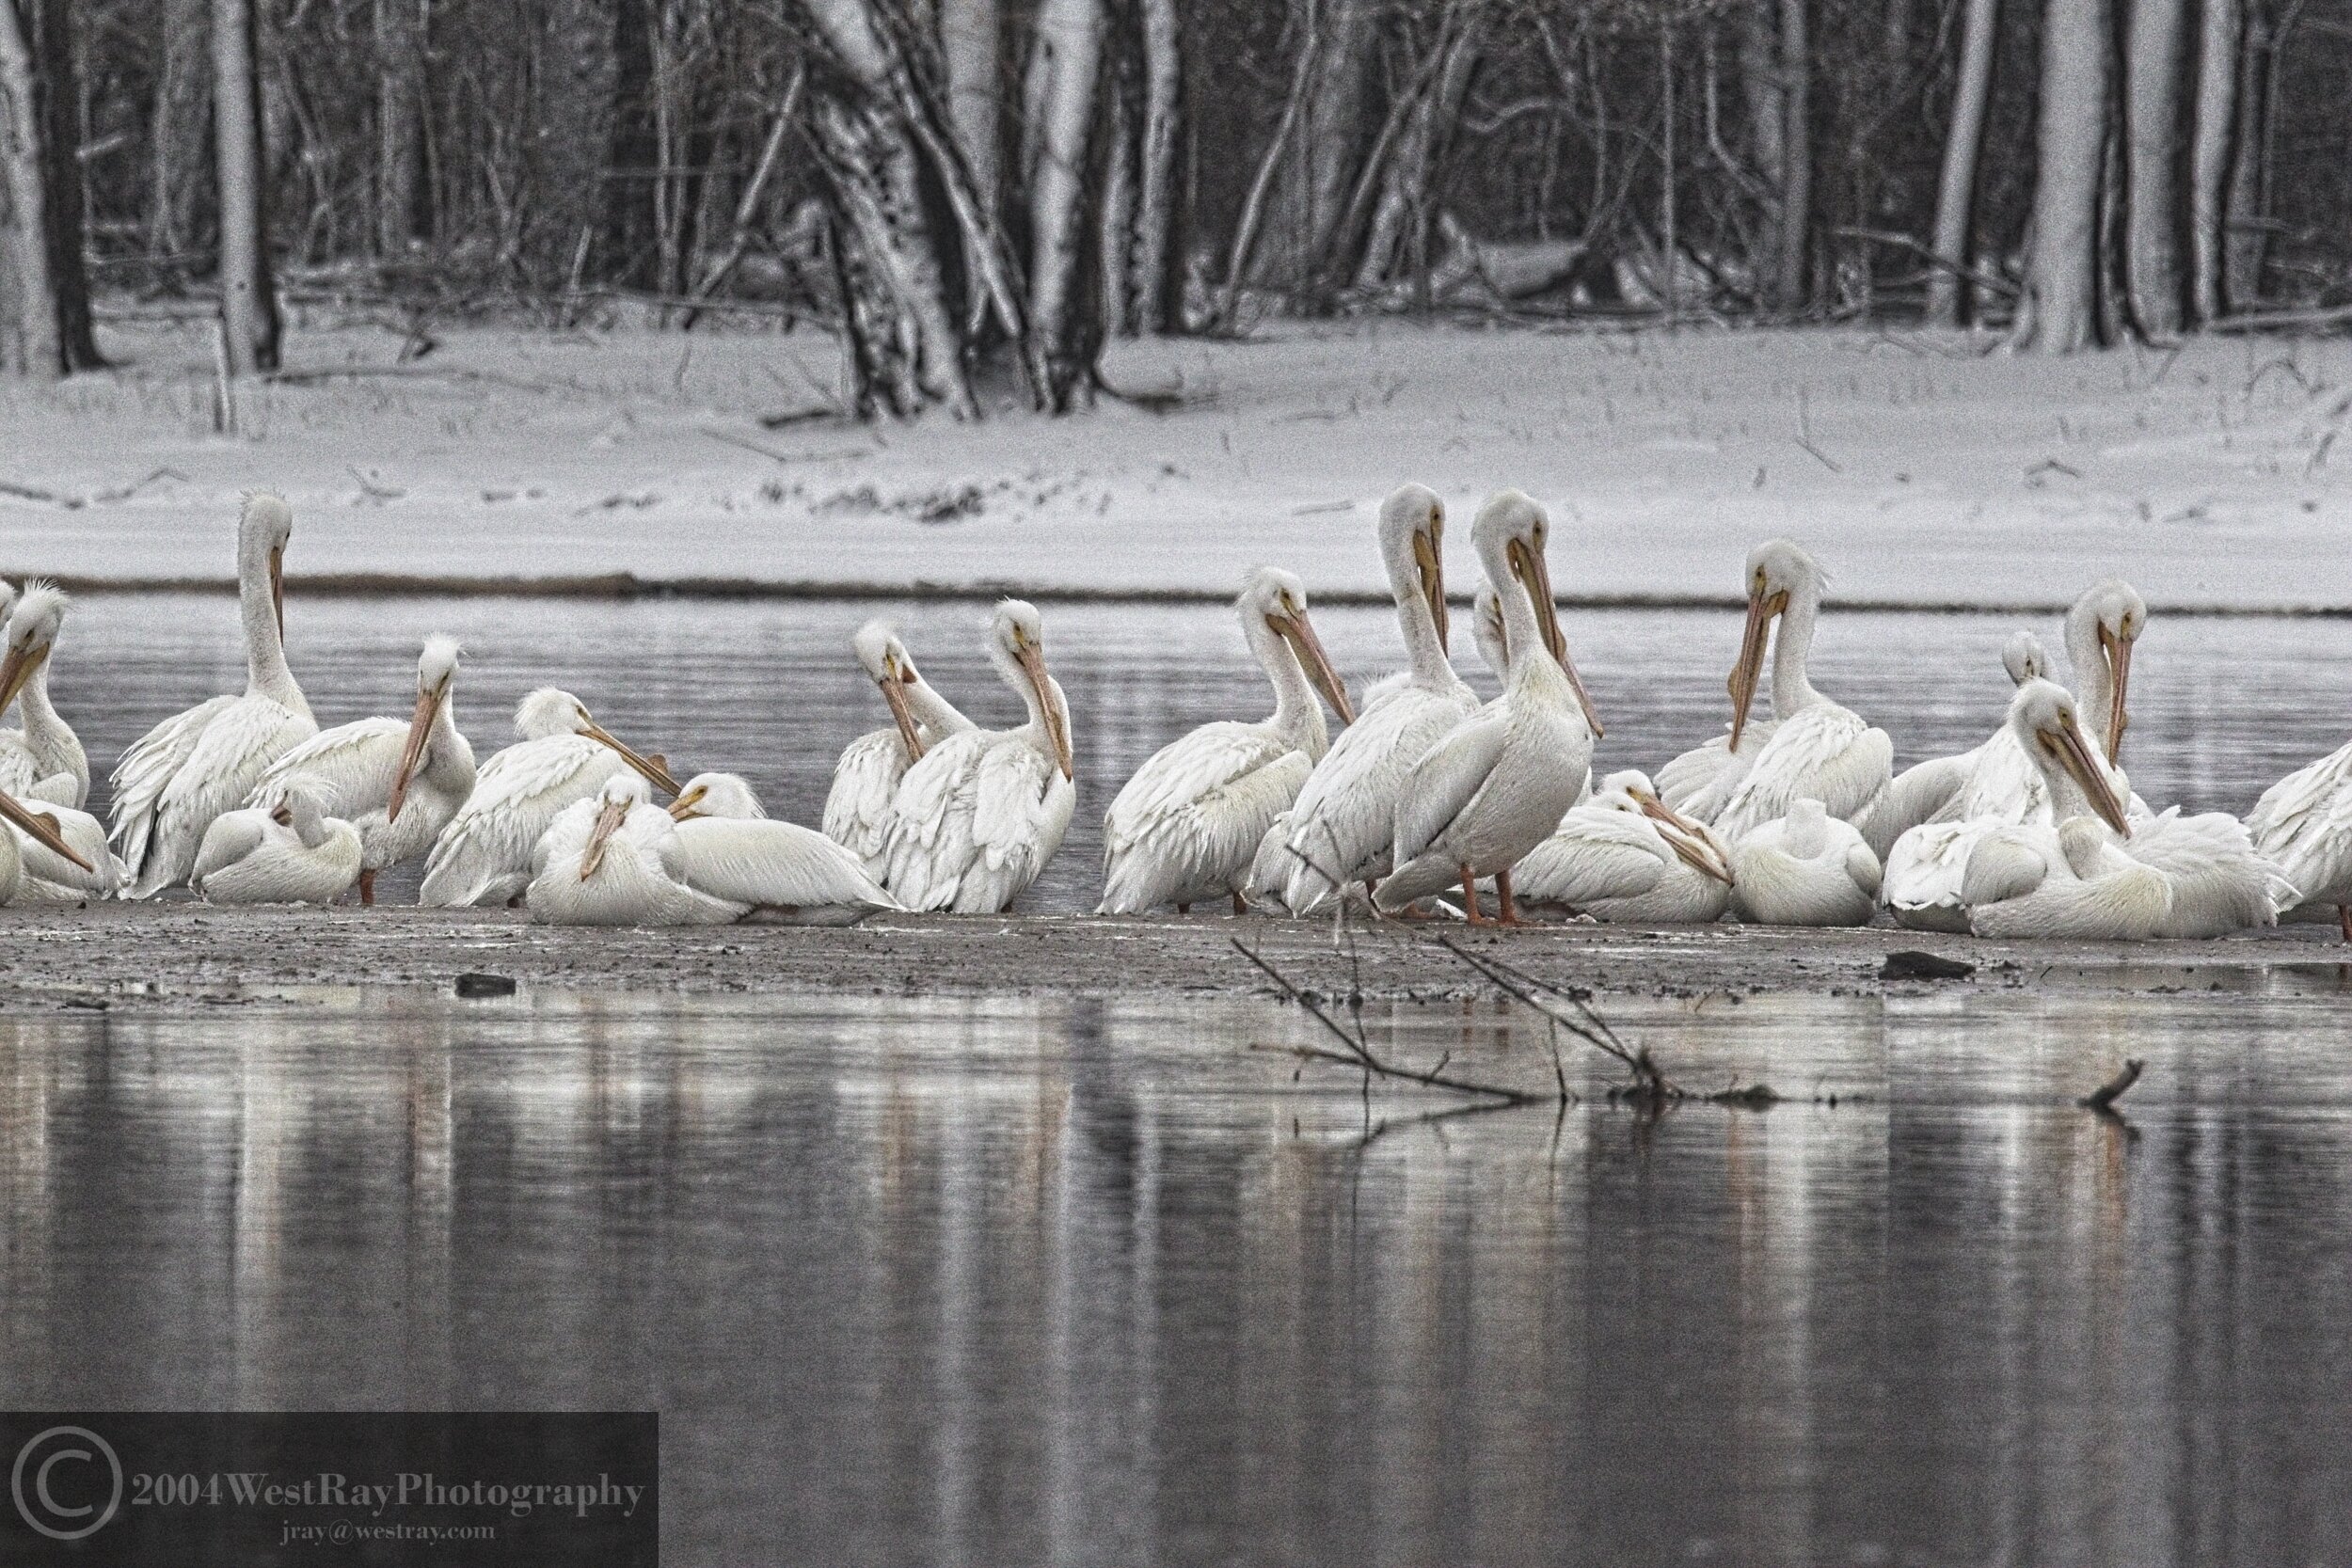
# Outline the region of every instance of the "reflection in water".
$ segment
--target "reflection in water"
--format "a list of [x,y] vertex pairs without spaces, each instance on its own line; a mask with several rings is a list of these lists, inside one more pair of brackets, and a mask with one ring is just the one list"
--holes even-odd
[[[1045,1001],[725,1005],[555,995],[446,1012],[410,998],[323,994],[295,1008],[0,1020],[7,1160],[0,1314],[10,1407],[657,1407],[664,1417],[666,1560],[873,1562],[2301,1562],[2329,1559],[2352,1534],[2352,1277],[2343,1266],[2352,1105],[2342,1069],[2352,1028],[2327,998],[2264,993],[2212,1000],[1965,993],[1613,1004],[1687,1084],[1767,1080],[1791,1101],[1764,1115],[1690,1106],[1649,1122],[1596,1102],[1602,1064],[1573,1059],[1581,1104],[1420,1120],[1450,1101],[1389,1093],[1251,1046],[1309,1040],[1305,1019],[1255,1003]],[[1514,1009],[1483,1004],[1384,1013],[1372,1022],[1397,1056],[1545,1078],[1545,1041]],[[2072,1105],[2126,1050],[2151,1059],[2126,1128]]]

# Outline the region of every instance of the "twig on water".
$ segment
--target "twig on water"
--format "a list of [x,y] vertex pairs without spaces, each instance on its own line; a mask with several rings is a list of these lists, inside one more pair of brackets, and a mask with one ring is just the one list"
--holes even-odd
[[1345,1048],[1342,1052],[1315,1046],[1285,1047],[1290,1053],[1306,1058],[1337,1062],[1382,1078],[1488,1098],[1502,1104],[1537,1103],[1547,1097],[1445,1073],[1450,1053],[1425,1072],[1387,1062],[1371,1050],[1367,1039],[1348,1030],[1318,1002],[1290,981],[1267,960],[1237,938],[1230,938],[1232,945],[1272,981],[1286,999],[1300,1006]]
[[2105,1115],[2121,1116],[2115,1109],[2115,1102],[2138,1081],[2144,1069],[2144,1059],[2126,1057],[2121,1070],[2091,1093],[2076,1101],[2081,1107]]

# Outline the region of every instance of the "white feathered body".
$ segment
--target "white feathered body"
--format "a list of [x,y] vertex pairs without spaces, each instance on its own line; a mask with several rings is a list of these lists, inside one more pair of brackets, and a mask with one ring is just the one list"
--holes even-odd
[[615,750],[584,735],[564,734],[520,741],[495,753],[480,766],[472,791],[456,810],[433,846],[420,894],[420,904],[433,908],[502,904],[522,894],[532,879],[532,851],[562,812],[578,802],[592,800],[611,777],[629,765]]
[[350,821],[362,837],[364,870],[383,870],[427,852],[472,791],[477,772],[470,746],[453,729],[435,736],[431,750],[410,783],[398,821],[387,821],[387,811],[409,729],[407,721],[380,717],[361,720],[323,731],[282,755],[263,774],[259,787],[299,779],[313,784],[326,815]]
[[1260,850],[1251,873],[1253,886],[1298,914],[1313,913],[1350,883],[1385,877],[1392,868],[1396,815],[1417,764],[1440,738],[1481,709],[1475,692],[1457,680],[1443,689],[1418,681],[1399,688],[1367,707],[1337,739],[1302,784],[1279,837],[1270,835]]
[[1923,821],[1902,832],[1885,855],[1882,899],[1897,922],[1906,927],[1961,933],[1969,929],[1969,919],[1963,886],[1969,860],[1987,834],[2005,827],[2051,824],[2051,805],[2046,783],[2010,730],[2006,725],[1979,747],[1952,760],[1968,764],[1943,804]]
[[909,768],[893,803],[886,837],[884,887],[908,910],[970,913],[999,913],[1033,883],[1061,845],[1074,809],[1075,786],[1063,776],[1039,725],[1008,731],[971,731],[946,737]]
[[126,752],[116,768],[113,816],[121,860],[132,874],[130,895],[141,898],[189,879],[207,828],[223,813],[240,808],[270,764],[318,731],[308,706],[296,694],[293,702],[258,692],[215,698],[159,724]]
[[103,823],[87,812],[54,802],[36,800],[24,802],[35,812],[55,821],[59,837],[90,863],[87,872],[10,825],[8,835],[15,840],[24,871],[16,895],[8,901],[13,904],[63,904],[119,895],[127,880],[126,869],[111,848]]
[[266,808],[244,808],[220,814],[208,826],[189,879],[191,886],[209,902],[223,904],[275,903],[332,903],[353,885],[361,870],[362,847],[357,829],[340,818],[327,818],[324,841],[316,846],[306,846],[294,829],[278,821]]
[[1776,721],[1760,720],[1748,722],[1736,752],[1731,748],[1728,730],[1677,756],[1661,766],[1655,780],[1662,802],[1691,817],[1707,821],[1720,814],[1776,730]]
[[1729,904],[1730,886],[1693,868],[1677,854],[1648,816],[1594,802],[1577,805],[1565,816],[1556,831],[1511,869],[1515,894],[1522,904],[1557,903],[1602,921],[1636,924],[1706,924],[1719,920]]
[[747,907],[751,919],[800,924],[848,924],[875,911],[898,909],[898,903],[872,879],[852,851],[823,834],[781,819],[695,816],[675,826],[673,842],[662,850],[663,863],[692,891],[722,902]]
[[912,762],[901,733],[894,726],[871,731],[851,740],[840,753],[823,809],[820,825],[825,835],[856,855],[871,873],[882,869],[891,802]]
[[1782,720],[1717,813],[1708,815],[1688,808],[1686,814],[1708,822],[1724,839],[1735,843],[1755,830],[1787,816],[1798,800],[1820,800],[1831,816],[1850,823],[1866,813],[1891,783],[1892,743],[1887,735],[1841,705],[1822,699]]
[[[2352,743],[2281,779],[2263,795],[2246,821],[2254,849],[2275,864],[2309,906],[2352,905]],[[2331,907],[2327,918],[2336,918]]]
[[1804,927],[1868,926],[1874,916],[1881,878],[1881,866],[1859,831],[1813,799],[1795,801],[1787,816],[1757,827],[1731,845],[1729,858],[1734,879],[1732,905],[1741,920],[1756,924]]
[[533,847],[525,900],[532,922],[556,925],[660,927],[732,924],[746,912],[747,905],[713,897],[686,884],[679,858],[678,826],[662,808],[640,801],[607,841],[596,869],[583,879],[580,871],[603,804],[593,797],[564,805]]
[[1966,867],[1963,893],[1970,929],[1979,936],[2020,939],[2143,940],[2156,934],[2170,913],[2171,891],[2163,874],[2120,851],[2103,824],[2079,816],[2055,829],[2043,823],[1995,826],[1976,842]]
[[2211,938],[2248,928],[2275,927],[2280,912],[2303,901],[2296,885],[2255,848],[2246,825],[2225,812],[2183,816],[2175,806],[2152,818],[2134,821],[2132,834],[2117,847],[2122,854],[2163,874],[2169,885],[2169,908],[2153,933],[2159,937]]
[[1098,913],[1138,913],[1164,904],[1191,904],[1247,892],[1254,855],[1279,818],[1291,810],[1315,765],[1308,752],[1276,723],[1227,721],[1199,727],[1153,754],[1122,787],[1104,816],[1104,890]]

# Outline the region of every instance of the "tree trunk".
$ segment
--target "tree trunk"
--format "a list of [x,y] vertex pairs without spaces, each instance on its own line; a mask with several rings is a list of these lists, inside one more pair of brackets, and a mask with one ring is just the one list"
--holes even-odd
[[68,369],[58,325],[56,293],[51,271],[43,125],[39,112],[35,59],[18,0],[0,0],[0,190],[6,197],[5,230],[0,230],[0,299],[7,306],[0,317],[0,368],[12,374],[48,380],[59,379]]
[[2225,205],[2224,259],[2224,295],[2232,309],[2242,309],[2259,298],[2268,237],[2263,224],[2266,217],[2267,153],[2272,73],[2269,68],[2275,46],[2271,18],[2258,0],[2246,8],[2239,63],[2238,117],[2234,132],[2234,153]]
[[2194,317],[2201,325],[2218,321],[2228,307],[2224,293],[2225,214],[2234,131],[2241,15],[2241,0],[2202,0],[2190,181]]
[[376,60],[376,145],[374,244],[378,257],[390,261],[405,255],[417,234],[416,207],[421,164],[421,129],[426,111],[421,86],[424,23],[421,0],[373,0],[373,17]]
[[1040,50],[1046,57],[1047,79],[1041,99],[1040,156],[1030,198],[1032,228],[1031,299],[1028,318],[1041,373],[1036,392],[1046,410],[1059,415],[1091,395],[1093,372],[1103,338],[1099,292],[1087,277],[1091,225],[1090,202],[1100,186],[1096,176],[1102,48],[1105,19],[1100,0],[1042,0],[1037,19]]
[[211,0],[163,0],[159,70],[150,128],[151,180],[148,242],[151,253],[162,257],[193,248],[200,242],[199,213],[209,182],[207,171],[212,68],[209,42]]
[[1485,13],[1481,0],[1457,0],[1449,8],[1435,46],[1438,54],[1422,67],[1426,77],[1410,84],[1411,102],[1391,105],[1391,126],[1383,128],[1384,141],[1394,130],[1394,146],[1382,156],[1380,144],[1375,144],[1376,167],[1368,166],[1364,178],[1377,182],[1363,245],[1354,274],[1355,286],[1361,291],[1375,290],[1396,276],[1408,249],[1425,248],[1406,242],[1422,240],[1436,216],[1432,194],[1484,49]]
[[76,56],[72,0],[30,0],[28,15],[41,122],[49,274],[56,303],[58,337],[68,370],[96,369],[105,365],[95,341],[86,255],[87,199],[81,152],[84,84]]
[[602,276],[627,287],[657,290],[661,287],[659,259],[665,205],[668,157],[660,122],[661,73],[657,63],[662,0],[618,0],[612,11],[610,141],[602,160],[603,197],[601,207]]
[[2186,0],[2132,0],[2128,29],[2126,76],[2125,264],[2132,318],[2140,333],[2153,341],[2175,338],[2182,325],[2176,182],[2179,158],[2179,103]]
[[941,0],[939,28],[946,70],[946,85],[952,123],[980,201],[992,215],[1002,212],[999,166],[1000,110],[1003,78],[1000,63],[1000,20],[998,0]]
[[1143,59],[1144,100],[1139,165],[1133,288],[1137,329],[1155,336],[1168,330],[1172,321],[1171,297],[1178,290],[1178,246],[1176,241],[1177,170],[1183,87],[1181,36],[1175,0],[1137,0]]
[[1962,270],[1973,267],[1974,248],[1972,242],[1976,183],[1980,159],[1997,42],[1999,0],[1966,0],[1961,63],[1948,132],[1944,145],[1935,221],[1934,256],[1942,264],[1931,269],[1928,282],[1927,319],[1935,325],[1956,326],[1961,321]]
[[2109,95],[2108,19],[2106,0],[2048,0],[2044,23],[2037,173],[2025,305],[2019,319],[2018,345],[2051,353],[2071,353],[2097,343],[2097,236]]
[[213,0],[212,17],[217,182],[220,214],[220,289],[228,369],[236,376],[278,368],[280,327],[269,266],[265,195],[265,153],[262,142],[254,0]]
[[1304,35],[1320,40],[1289,153],[1279,168],[1251,277],[1263,286],[1303,293],[1313,287],[1330,231],[1343,215],[1368,140],[1373,103],[1371,67],[1379,29],[1375,0],[1304,0],[1320,12],[1319,23]]
[[532,286],[551,292],[564,289],[586,262],[593,241],[604,231],[607,208],[607,163],[616,127],[617,19],[614,0],[548,0],[526,124],[530,189],[527,195],[522,248],[526,277]]
[[1751,258],[1759,303],[1772,304],[1781,248],[1780,219],[1788,176],[1786,92],[1779,66],[1776,15],[1779,0],[1746,0],[1740,12],[1740,75],[1749,125],[1749,151],[1767,191],[1754,253]]
[[1801,309],[1807,301],[1807,261],[1811,230],[1812,154],[1810,130],[1811,57],[1806,0],[1780,0],[1779,67],[1783,87],[1783,140],[1786,163],[1780,209],[1775,225],[1778,242],[1773,292],[1775,306],[1788,312]]

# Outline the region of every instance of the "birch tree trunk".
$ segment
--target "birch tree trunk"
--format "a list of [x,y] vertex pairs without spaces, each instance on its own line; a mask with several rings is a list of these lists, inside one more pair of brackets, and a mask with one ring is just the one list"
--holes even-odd
[[1371,67],[1379,31],[1375,0],[1304,0],[1317,16],[1302,36],[1316,48],[1288,153],[1279,166],[1250,277],[1263,287],[1301,292],[1312,287],[1332,230],[1343,215],[1368,138],[1373,106]]
[[1782,248],[1781,215],[1788,172],[1786,93],[1780,68],[1776,16],[1779,0],[1746,0],[1740,13],[1740,75],[1749,127],[1749,151],[1770,198],[1763,202],[1753,263],[1759,301],[1775,304],[1775,275]]
[[2097,343],[2097,235],[2109,89],[2107,6],[2105,0],[2047,0],[2044,23],[2038,158],[2025,300],[2021,304],[2017,345],[2052,353],[2071,353]]
[[265,168],[253,0],[213,0],[212,19],[216,161],[221,231],[219,275],[226,353],[230,373],[242,376],[278,368],[280,329],[267,252]]
[[82,82],[74,39],[75,0],[28,0],[26,10],[36,77],[36,96],[41,121],[48,263],[57,313],[59,339],[67,370],[96,369],[106,364],[95,342],[87,261],[87,196],[82,158]]
[[941,0],[939,27],[952,123],[981,202],[992,214],[1001,211],[999,163],[1000,110],[1003,78],[1000,63],[1000,20],[998,0]]
[[198,212],[208,180],[205,155],[211,96],[210,0],[164,0],[159,23],[160,57],[150,135],[151,160],[148,242],[151,253],[167,256],[194,246],[199,240]]
[[1170,298],[1177,287],[1177,175],[1183,94],[1181,35],[1175,0],[1138,0],[1144,89],[1132,292],[1137,328],[1147,336],[1167,332],[1171,323]]
[[2258,0],[2252,0],[2244,12],[2239,57],[2238,112],[2231,173],[2226,199],[2223,245],[2223,293],[2233,309],[2241,309],[2259,297],[2268,238],[2262,225],[2267,214],[2267,148],[2270,120],[2271,63],[2275,46],[2272,19]]
[[1973,227],[1976,185],[1982,150],[1997,40],[1999,0],[1966,0],[1961,61],[1949,128],[1944,144],[1935,220],[1933,253],[1942,264],[1931,269],[1928,279],[1927,320],[1947,327],[1960,325],[1963,270],[1974,265]]
[[376,62],[376,145],[374,244],[379,256],[390,260],[405,255],[416,233],[416,202],[421,163],[421,130],[425,111],[421,85],[424,19],[421,0],[373,0],[373,19]]
[[2144,336],[2167,341],[2179,333],[2182,316],[2176,186],[2179,146],[2179,103],[2186,0],[2131,0],[2127,44],[2125,116],[2126,152],[2124,262],[2133,321]]
[[1783,310],[1802,309],[1807,299],[1807,261],[1811,231],[1812,138],[1810,133],[1810,90],[1812,68],[1806,0],[1780,0],[1779,75],[1783,86],[1782,98],[1785,168],[1779,214],[1773,293],[1775,304]]
[[0,0],[0,185],[7,201],[0,291],[6,309],[0,319],[0,368],[12,374],[46,380],[61,378],[68,369],[58,321],[57,298],[50,264],[43,128],[38,107],[35,63],[30,39],[17,0]]
[[2192,293],[2195,318],[2201,325],[2219,320],[2228,307],[2224,293],[2225,221],[2235,119],[2241,12],[2240,0],[2202,0],[2190,178],[2191,201]]
[[1032,227],[1031,298],[1028,318],[1041,373],[1037,392],[1047,412],[1063,413],[1091,395],[1093,372],[1103,339],[1099,292],[1087,277],[1091,231],[1090,198],[1099,184],[1095,172],[1104,22],[1101,0],[1042,0],[1036,23],[1047,74],[1041,99],[1040,155],[1030,198]]

